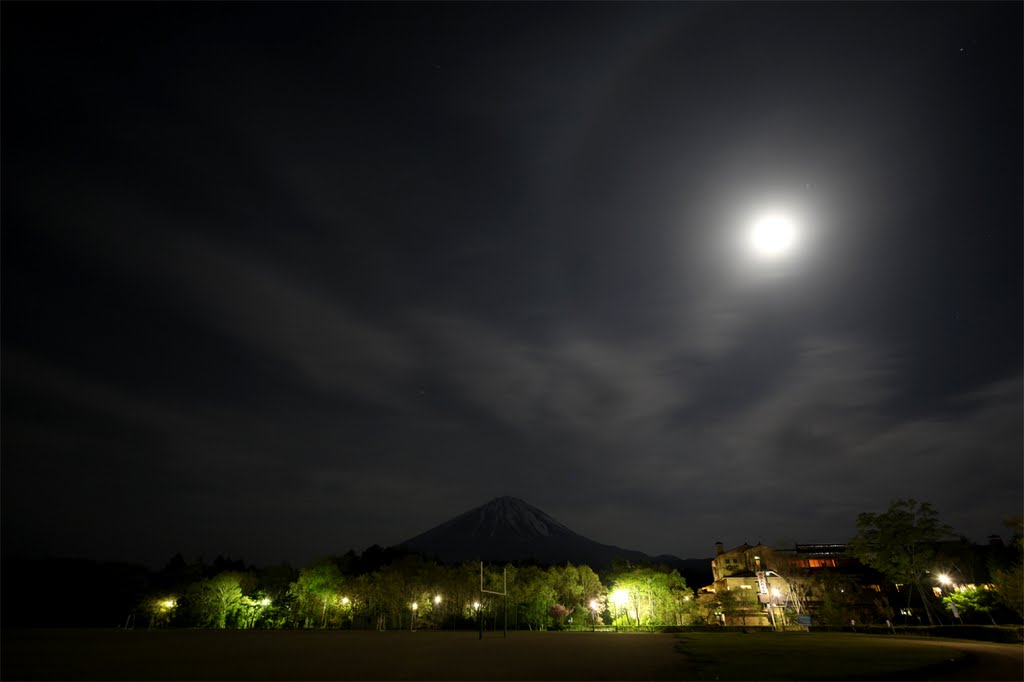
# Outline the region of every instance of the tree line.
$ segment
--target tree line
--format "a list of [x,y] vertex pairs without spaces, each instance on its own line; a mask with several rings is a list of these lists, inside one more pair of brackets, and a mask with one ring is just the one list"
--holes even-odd
[[687,625],[698,619],[691,590],[677,570],[661,566],[615,565],[608,574],[607,585],[589,566],[568,564],[545,567],[531,564],[486,565],[483,570],[484,587],[492,592],[508,592],[505,596],[480,592],[481,570],[479,563],[445,565],[416,554],[395,557],[372,571],[360,572],[363,557],[352,552],[340,557],[328,557],[295,571],[286,566],[258,569],[221,565],[217,571],[186,562],[179,556],[173,558],[135,609],[138,627],[269,628],[452,629],[476,626],[481,619],[492,627],[523,629],[578,629],[607,625]]
[[[617,562],[599,574],[587,565],[487,564],[484,569],[485,589],[501,592],[507,582],[507,598],[480,591],[480,563],[449,565],[401,549],[376,547],[329,557],[297,569],[286,564],[257,568],[231,558],[186,561],[179,553],[156,573],[139,565],[102,563],[79,559],[3,560],[1,614],[3,627],[101,626],[120,627],[443,629],[477,627],[481,621],[494,628],[536,629],[581,629],[609,626],[681,626],[717,623],[716,613],[756,615],[761,608],[751,590],[697,594],[678,571],[665,566]],[[1024,551],[1020,518],[1013,520],[1014,535],[1007,547],[992,548],[957,539],[928,503],[897,499],[885,512],[861,514],[846,551],[880,576],[886,587],[881,593],[866,591],[865,581],[843,572],[786,570],[784,561],[775,562],[790,586],[786,605],[796,613],[814,611],[816,624],[899,621],[901,613],[923,612],[930,624],[953,622],[1020,622],[1024,617]]]
[[501,593],[507,583],[507,597],[480,592],[481,569],[479,562],[450,565],[402,549],[374,546],[363,551],[327,557],[297,569],[286,564],[257,568],[238,560],[218,556],[212,563],[199,559],[189,562],[177,553],[156,573],[136,565],[60,559],[4,562],[2,618],[4,627],[100,626],[104,627],[291,628],[421,629],[476,628],[482,619],[488,627],[522,629],[579,629],[613,625],[626,626],[684,625],[699,621],[693,591],[677,570],[661,565],[638,565],[617,561],[601,577],[587,565],[543,566],[528,562],[484,565],[484,588]]
[[879,513],[867,512],[857,515],[857,533],[848,541],[847,551],[864,565],[878,571],[895,590],[890,593],[890,619],[897,608],[908,614],[914,604],[924,611],[929,625],[978,617],[996,622],[994,614],[1020,622],[1024,615],[1024,517],[1010,517],[1004,524],[1014,531],[1009,546],[996,545],[983,548],[957,537],[952,527],[940,520],[937,511],[930,503],[909,499],[899,499],[892,502],[886,511]]

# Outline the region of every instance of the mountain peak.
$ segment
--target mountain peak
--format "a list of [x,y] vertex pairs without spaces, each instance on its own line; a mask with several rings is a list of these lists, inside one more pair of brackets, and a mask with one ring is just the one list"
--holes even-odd
[[[596,569],[609,566],[616,558],[636,562],[650,562],[656,560],[642,552],[599,543],[574,532],[544,512],[517,497],[501,496],[463,513],[402,543],[406,548],[434,556],[445,562],[476,561],[507,561],[530,560],[548,564],[574,563],[588,565]],[[700,576],[694,584],[710,583],[710,573],[703,575],[710,560],[699,560],[700,568],[697,572]],[[676,557],[661,555],[657,561],[674,565],[686,563]]]
[[513,535],[521,539],[529,537],[549,537],[563,535],[576,535],[572,531],[539,509],[516,497],[503,496],[495,498],[487,503],[456,518],[453,522],[465,518],[477,520],[477,525],[470,537],[495,537],[505,535]]
[[601,544],[579,535],[541,510],[516,497],[502,496],[467,511],[403,543],[406,547],[438,556],[447,562],[477,559],[492,560],[517,560],[532,559],[543,562],[607,563],[613,555],[636,560],[650,557],[641,553]]

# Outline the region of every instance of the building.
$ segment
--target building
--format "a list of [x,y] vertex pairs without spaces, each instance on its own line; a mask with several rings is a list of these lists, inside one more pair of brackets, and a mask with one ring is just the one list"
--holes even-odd
[[777,628],[802,627],[815,622],[845,624],[849,621],[875,620],[873,612],[881,610],[879,579],[846,552],[845,544],[797,544],[792,548],[773,548],[760,543],[750,545],[746,543],[727,551],[719,541],[711,563],[713,583],[698,590],[698,603],[704,607],[711,621],[730,626],[769,626]]

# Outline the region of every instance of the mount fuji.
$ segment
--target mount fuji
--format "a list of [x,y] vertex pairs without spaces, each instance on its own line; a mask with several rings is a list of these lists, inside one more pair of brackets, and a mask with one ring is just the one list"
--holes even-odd
[[662,563],[692,574],[709,573],[709,559],[685,560],[669,555],[653,557],[642,552],[599,543],[576,533],[541,510],[518,498],[505,496],[497,498],[457,516],[402,543],[406,549],[433,556],[450,563],[473,560],[500,561],[532,560],[542,564],[571,563],[588,565],[595,569],[607,567],[617,558],[637,563],[650,562]]

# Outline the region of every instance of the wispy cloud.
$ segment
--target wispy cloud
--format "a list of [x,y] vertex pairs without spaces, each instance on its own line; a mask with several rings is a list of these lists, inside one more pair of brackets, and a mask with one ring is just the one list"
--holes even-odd
[[359,317],[348,307],[308,286],[300,285],[277,269],[249,258],[231,255],[221,246],[191,239],[183,248],[192,267],[185,273],[179,273],[183,287],[208,323],[243,342],[281,361],[294,370],[309,384],[323,390],[349,392],[362,399],[388,404],[399,400],[397,386],[414,366],[408,344],[396,333]]
[[548,334],[541,341],[505,334],[469,319],[425,313],[417,318],[420,326],[439,351],[438,361],[442,374],[472,403],[513,429],[527,432],[540,428],[555,432],[567,430],[579,436],[598,438],[618,434],[666,419],[673,411],[685,405],[689,399],[686,386],[673,371],[673,356],[668,350],[644,343],[620,344],[572,332]]

